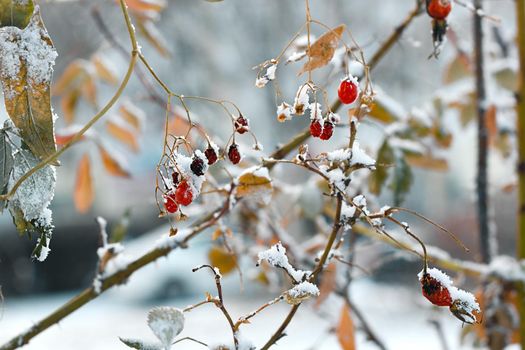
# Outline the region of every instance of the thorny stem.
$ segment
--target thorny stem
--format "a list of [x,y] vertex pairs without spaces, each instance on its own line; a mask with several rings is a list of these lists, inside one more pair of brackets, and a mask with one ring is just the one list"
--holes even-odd
[[[516,93],[517,131],[518,153],[518,163],[517,167],[518,183],[518,201],[517,230],[516,234],[517,244],[517,259],[525,259],[525,0],[515,0],[515,4],[517,36],[517,42],[519,54],[519,74],[520,82],[519,89]],[[525,310],[525,285],[523,282],[518,285],[518,309],[520,320],[521,348],[525,349]]]

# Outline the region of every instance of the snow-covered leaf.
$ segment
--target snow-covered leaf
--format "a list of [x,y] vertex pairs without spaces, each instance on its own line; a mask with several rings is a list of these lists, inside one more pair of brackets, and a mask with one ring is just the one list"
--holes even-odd
[[138,30],[148,41],[161,55],[166,57],[170,56],[170,52],[168,48],[167,42],[162,33],[158,30],[153,21],[146,18],[142,18],[138,17],[136,23]]
[[422,155],[410,153],[405,153],[404,157],[407,163],[411,166],[426,169],[437,171],[448,171],[448,163],[446,159],[436,158],[429,154]]
[[106,123],[106,129],[110,135],[128,147],[134,152],[139,152],[139,146],[136,135],[130,128],[129,126],[125,124],[121,118],[114,118],[110,120]]
[[145,112],[130,101],[126,99],[119,108],[119,113],[124,120],[133,127],[136,131],[140,131],[146,118]]
[[87,212],[93,203],[94,195],[93,183],[91,173],[91,166],[90,159],[88,154],[84,154],[84,155],[81,159],[77,168],[77,172],[74,193],[74,200],[75,206],[78,212],[83,213]]
[[97,75],[102,79],[108,83],[113,85],[118,83],[118,79],[114,70],[109,61],[102,56],[98,55],[94,55],[91,60],[95,68]]
[[304,72],[311,71],[324,66],[329,63],[333,56],[346,26],[342,24],[326,33],[313,43],[307,53],[310,59],[304,65],[299,73],[299,74],[303,74]]
[[284,293],[285,300],[288,304],[292,305],[296,305],[301,303],[306,300],[312,297],[317,297],[320,293],[318,288],[315,284],[305,281],[296,285],[292,288]]
[[131,348],[139,350],[164,350],[165,348],[160,344],[149,343],[138,339],[134,339],[126,338],[119,337],[119,340],[126,345]]
[[148,325],[158,339],[159,339],[166,349],[169,349],[175,338],[184,328],[184,316],[182,311],[176,308],[170,307],[156,307],[148,312]]
[[253,198],[260,203],[265,205],[269,203],[273,192],[273,188],[268,169],[264,167],[254,167],[246,170],[241,174],[237,180],[236,195],[239,197],[249,197]]
[[444,71],[444,75],[443,79],[444,83],[449,84],[469,76],[472,74],[470,66],[470,62],[469,58],[466,54],[462,53],[458,53],[452,61],[445,67]]
[[50,98],[50,84],[57,53],[44,25],[37,5],[29,24],[22,30],[15,27],[6,27],[0,28],[0,73],[6,108],[10,118],[18,129],[23,140],[35,155],[42,159],[47,157],[56,151],[54,136],[54,123]]
[[25,1],[15,0],[0,0],[0,27],[10,26],[14,26],[22,29],[26,27],[30,19],[34,9],[34,5],[32,0]]

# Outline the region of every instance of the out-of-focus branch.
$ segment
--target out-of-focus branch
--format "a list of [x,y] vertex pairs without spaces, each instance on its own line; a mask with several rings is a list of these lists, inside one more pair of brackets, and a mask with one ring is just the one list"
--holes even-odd
[[[518,259],[525,259],[525,0],[515,0],[516,10],[517,43],[519,55],[519,67],[520,86],[516,95],[517,105],[516,109],[517,113],[517,131],[518,153],[518,222],[516,235],[517,241],[517,250],[516,254]],[[520,282],[518,290],[518,309],[520,320],[521,348],[525,349],[525,284]]]

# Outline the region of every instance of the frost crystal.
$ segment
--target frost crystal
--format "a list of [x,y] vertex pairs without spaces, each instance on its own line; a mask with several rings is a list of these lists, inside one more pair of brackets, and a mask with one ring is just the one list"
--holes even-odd
[[267,67],[266,72],[265,74],[257,78],[255,85],[256,87],[261,88],[267,85],[267,83],[274,80],[275,78],[275,73],[277,68],[277,64],[271,64],[271,65]]
[[365,153],[360,147],[359,142],[355,141],[352,148],[352,156],[351,160],[350,165],[360,165],[368,167],[372,167],[375,165],[376,161]]
[[291,116],[294,111],[290,105],[284,102],[278,106],[277,111],[277,119],[279,122],[283,122],[287,120],[290,120],[292,116]]
[[308,106],[308,108],[310,111],[310,119],[313,120],[318,120],[322,119],[322,107],[320,103],[316,102],[314,102]]
[[300,86],[296,94],[296,96],[294,102],[294,110],[296,115],[303,115],[306,109],[309,108],[310,103],[309,102],[309,96],[310,86],[306,84]]

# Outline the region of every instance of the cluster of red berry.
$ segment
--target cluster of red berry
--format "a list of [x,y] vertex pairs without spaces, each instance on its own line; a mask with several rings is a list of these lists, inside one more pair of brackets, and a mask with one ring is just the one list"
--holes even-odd
[[[310,124],[310,132],[313,137],[319,138],[322,140],[328,140],[332,137],[335,124],[339,121],[335,118],[333,113],[330,113],[324,122],[318,117],[316,112],[313,112],[314,115]],[[359,88],[355,78],[348,77],[342,80],[338,89],[338,94],[340,101],[344,104],[350,104],[356,101],[359,94]]]
[[[179,172],[174,170],[172,174],[172,180],[174,188],[163,195],[165,208],[168,213],[174,213],[178,211],[180,206],[187,206],[191,204],[196,197],[194,188],[191,184],[191,178],[184,178]],[[189,168],[191,171],[192,175],[199,177],[204,176],[207,166],[211,165],[217,162],[219,158],[219,151],[216,145],[209,144],[202,154],[199,150],[193,154]],[[232,164],[238,164],[242,158],[238,144],[233,141],[227,151],[227,157]],[[249,120],[241,115],[234,120],[235,133],[243,134],[249,131]]]

